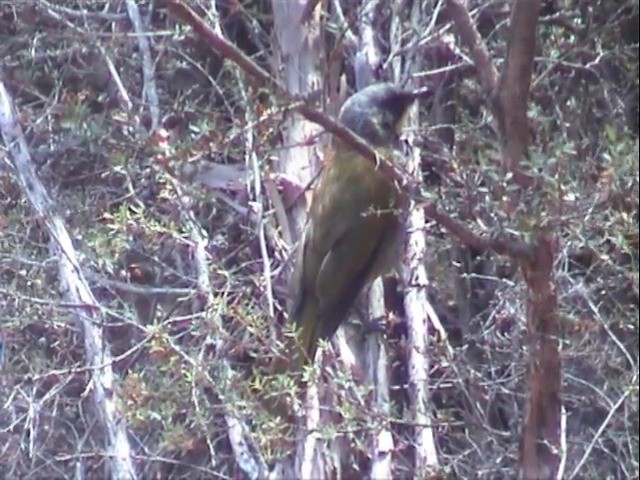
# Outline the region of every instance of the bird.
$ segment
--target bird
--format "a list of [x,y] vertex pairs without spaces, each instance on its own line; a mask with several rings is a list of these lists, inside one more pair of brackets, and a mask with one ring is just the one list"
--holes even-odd
[[[322,170],[313,189],[312,198],[289,284],[289,321],[295,326],[297,350],[293,357],[294,367],[299,369],[313,363],[319,341],[331,339],[348,314],[359,294],[369,283],[393,269],[402,246],[403,214],[406,209],[406,197],[397,184],[379,164],[363,156],[357,149],[334,134],[332,140],[333,154]],[[393,153],[400,145],[400,134],[408,111],[416,97],[415,93],[391,83],[384,82],[370,85],[350,96],[340,109],[338,120],[372,147],[381,161],[393,162]]]

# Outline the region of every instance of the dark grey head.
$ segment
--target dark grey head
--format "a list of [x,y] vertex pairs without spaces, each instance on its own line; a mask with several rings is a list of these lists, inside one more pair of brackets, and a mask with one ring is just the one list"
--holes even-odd
[[415,94],[390,83],[377,83],[369,86],[352,95],[343,105],[338,118],[342,123],[375,147],[392,146],[397,143],[402,125],[403,118],[415,98]]

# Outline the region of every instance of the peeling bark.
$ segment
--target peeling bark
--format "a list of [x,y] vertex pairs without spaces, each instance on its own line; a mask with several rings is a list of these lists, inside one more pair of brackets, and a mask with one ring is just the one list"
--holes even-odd
[[[272,0],[277,47],[273,68],[273,72],[279,72],[283,87],[289,95],[303,98],[321,87],[320,59],[322,58],[320,12],[318,4],[304,0]],[[278,169],[282,173],[294,179],[301,185],[307,185],[318,165],[321,155],[317,141],[321,128],[298,113],[293,113],[285,121],[281,129],[283,148],[280,155]],[[304,427],[296,447],[295,471],[302,478],[323,478],[329,466],[316,431],[320,426],[320,397],[317,384],[309,382],[306,389]],[[303,231],[306,214],[306,206],[303,202],[305,196],[300,196],[301,201],[289,211],[289,225],[281,227],[288,228],[291,239],[297,240],[299,232]],[[310,145],[312,138],[315,142]]]
[[[407,237],[405,254],[403,260],[403,281],[405,288],[404,302],[408,332],[408,387],[411,404],[409,413],[414,423],[413,436],[414,476],[418,478],[437,478],[440,464],[436,447],[435,432],[432,426],[433,419],[430,413],[431,401],[429,391],[429,360],[427,351],[429,343],[428,325],[429,321],[440,326],[428,299],[428,276],[426,266],[428,251],[426,236],[426,222],[424,209],[417,205],[412,200],[406,220]],[[421,166],[422,152],[414,145],[406,159],[408,168],[417,184],[421,181],[422,173]],[[428,13],[423,4],[414,4],[411,13],[411,22],[415,25],[427,24],[426,17]],[[420,124],[419,109],[413,109],[408,118],[408,130],[411,131]],[[421,60],[404,66],[406,73],[413,74],[422,66]],[[396,65],[395,74],[396,78],[400,77],[399,65]],[[395,38],[391,40],[399,47],[401,38]],[[413,143],[409,137],[409,144]]]

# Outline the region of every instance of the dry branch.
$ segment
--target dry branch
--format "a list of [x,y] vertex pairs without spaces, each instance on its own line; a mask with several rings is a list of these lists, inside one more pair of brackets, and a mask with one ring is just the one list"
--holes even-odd
[[487,48],[479,33],[475,27],[468,10],[465,2],[461,0],[447,0],[447,9],[453,20],[462,46],[469,50],[477,71],[478,80],[486,98],[491,98],[495,91],[497,85],[498,73],[492,61]]
[[530,260],[532,256],[530,245],[515,237],[504,234],[500,235],[480,235],[476,233],[461,222],[456,220],[438,208],[436,204],[432,203],[427,203],[422,206],[426,216],[432,219],[447,230],[462,243],[480,252],[493,251],[501,255],[507,255],[517,260]]
[[[254,62],[219,32],[214,30],[184,3],[174,0],[166,0],[167,8],[179,18],[190,25],[194,30],[210,46],[222,56],[231,60],[255,81],[264,86],[272,87],[273,92],[289,103],[288,109],[298,113],[308,120],[324,128],[326,132],[336,136],[364,157],[377,164],[380,169],[391,178],[396,178],[400,181],[404,181],[401,174],[390,165],[381,161],[374,150],[360,137],[327,115],[315,109],[308,104],[306,99],[297,95],[293,95],[279,82]],[[426,91],[416,90],[416,98],[429,94]]]
[[96,410],[98,414],[101,426],[106,434],[105,444],[107,453],[106,458],[112,478],[123,479],[134,479],[136,475],[133,465],[132,450],[127,437],[127,427],[123,413],[117,406],[121,403],[116,397],[115,379],[112,368],[112,359],[109,347],[104,341],[101,328],[104,321],[101,308],[86,282],[70,237],[62,219],[55,211],[55,206],[35,170],[22,130],[14,114],[12,102],[4,83],[0,82],[0,128],[6,146],[11,156],[17,177],[26,196],[37,213],[39,221],[50,235],[49,247],[53,257],[58,259],[58,271],[61,294],[67,302],[76,305],[74,316],[83,334],[86,360],[91,372],[91,389]]
[[143,35],[143,27],[138,6],[133,0],[127,0],[126,4],[130,20],[131,20],[137,35],[138,46],[142,57],[143,87],[142,98],[149,105],[151,121],[151,129],[154,130],[160,125],[160,113],[159,102],[156,85],[154,64],[148,39]]
[[425,234],[425,213],[418,207],[412,207],[407,223],[409,229],[406,255],[404,261],[405,270],[404,279],[406,291],[404,301],[408,327],[408,379],[412,405],[411,406],[412,416],[415,423],[415,445],[416,453],[415,468],[417,472],[435,472],[439,466],[433,430],[430,426],[428,382],[429,372],[427,351],[428,341],[428,311],[434,309],[425,307],[430,304],[427,295],[428,279],[425,264],[427,249]]
[[[431,400],[429,392],[429,359],[427,353],[429,342],[428,328],[429,312],[433,311],[427,293],[429,281],[426,265],[428,254],[426,235],[425,213],[414,197],[411,202],[406,222],[407,238],[403,264],[404,303],[408,333],[407,340],[408,354],[407,367],[411,417],[415,425],[413,429],[414,457],[414,470],[417,474],[426,476],[437,475],[440,465],[436,446],[435,431],[431,426],[433,418],[430,413]],[[413,182],[420,184],[422,174],[421,163],[421,149],[414,144],[406,158]],[[394,77],[410,77],[423,66],[421,56],[403,64],[404,71],[400,72],[400,62],[395,62]],[[426,24],[426,13],[424,5],[415,2],[411,10],[411,24],[417,26]],[[416,126],[420,124],[420,109],[414,109],[409,116],[409,130],[414,132]],[[401,43],[401,28],[393,28],[396,37],[391,39],[395,49],[399,50]],[[426,35],[432,34],[433,30],[427,30]]]
[[[373,411],[386,419],[391,414],[389,389],[388,358],[386,346],[379,335],[370,334],[366,341],[366,352],[367,380],[373,389]],[[394,448],[394,440],[388,424],[386,420],[379,428],[373,431],[370,440],[369,456],[371,461],[370,478],[381,479],[387,479],[392,478],[392,455]],[[379,278],[373,283],[369,292],[369,306],[370,318],[375,319],[387,316],[384,301],[384,284]]]

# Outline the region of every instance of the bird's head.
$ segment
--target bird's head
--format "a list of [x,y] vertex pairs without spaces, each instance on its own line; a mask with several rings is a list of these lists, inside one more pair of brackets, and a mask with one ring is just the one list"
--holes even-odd
[[340,110],[339,119],[344,125],[375,147],[392,147],[397,145],[405,115],[416,97],[415,93],[401,88],[390,83],[378,83],[366,87],[348,98]]

